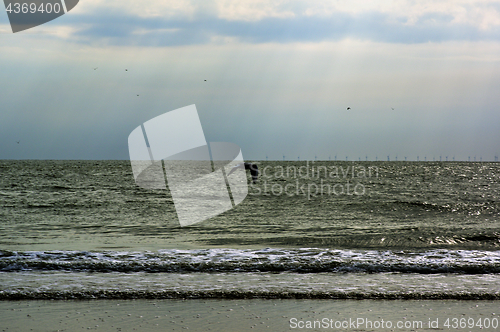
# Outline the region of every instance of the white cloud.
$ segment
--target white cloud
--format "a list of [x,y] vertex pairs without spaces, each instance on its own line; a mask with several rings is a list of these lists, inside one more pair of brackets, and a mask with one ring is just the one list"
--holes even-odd
[[500,25],[500,1],[496,0],[421,0],[417,1],[405,0],[380,0],[376,1],[356,0],[317,0],[313,1],[303,0],[214,0],[208,1],[180,0],[172,1],[154,0],[146,2],[141,2],[130,0],[87,0],[80,3],[71,13],[111,12],[118,11],[141,17],[192,18],[197,15],[207,15],[231,21],[256,21],[267,18],[289,18],[299,16],[312,16],[327,17],[335,14],[342,13],[357,15],[370,12],[379,13],[398,19],[405,19],[409,25],[417,24],[422,17],[438,14],[450,16],[453,23],[468,24],[485,29],[489,29]]
[[124,12],[134,16],[145,17],[158,17],[171,18],[176,17],[181,18],[192,17],[197,10],[201,7],[198,2],[187,0],[164,1],[160,0],[148,1],[120,0],[86,0],[80,2],[70,13],[75,14],[100,13]]
[[0,34],[12,34],[12,30],[10,26],[10,25],[5,24],[1,24],[0,27]]
[[[72,39],[79,42],[115,45],[172,46],[191,44],[222,44],[234,42],[264,43],[275,42],[281,43],[335,41],[351,38],[355,39],[397,43],[420,43],[459,40],[498,40],[500,36],[500,0],[428,0],[410,1],[380,0],[376,1],[354,0],[349,1],[325,0],[308,1],[304,0],[212,0],[202,1],[188,0],[139,2],[130,0],[87,0],[81,2],[66,16],[42,27],[38,27],[27,33],[40,33],[66,40]],[[0,33],[9,33],[5,26],[0,26]]]
[[291,9],[289,5],[294,3],[293,1],[283,0],[276,1],[262,0],[215,0],[216,4],[218,18],[233,20],[254,21],[270,17],[283,18],[293,17],[297,14]]
[[[356,0],[345,1],[335,0],[320,0],[312,2],[291,1],[296,7],[302,8],[302,12],[295,12],[295,14],[300,14],[310,16],[329,16],[340,12],[355,15],[368,12],[375,12],[385,14],[391,17],[407,19],[407,24],[414,25],[423,17],[434,14],[448,15],[452,17],[452,23],[467,24],[478,27],[484,30],[500,25],[500,1],[496,0],[425,0],[413,1],[405,0],[401,1],[391,0],[380,0],[376,1]],[[273,13],[273,16],[278,16],[278,13]],[[306,6],[298,6],[301,3]]]

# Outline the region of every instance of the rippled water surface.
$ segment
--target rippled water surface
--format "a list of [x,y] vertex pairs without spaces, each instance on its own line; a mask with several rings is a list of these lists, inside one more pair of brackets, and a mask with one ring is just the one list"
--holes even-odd
[[[204,222],[181,228],[178,223],[174,205],[168,190],[146,190],[135,185],[129,161],[0,161],[0,295],[5,298],[46,296],[55,298],[98,293],[111,297],[115,295],[153,296],[161,290],[171,294],[181,291],[200,296],[266,296],[283,297],[287,294],[343,297],[347,293],[377,297],[388,295],[400,297],[410,293],[416,296],[459,298],[463,296],[497,297],[500,254],[500,163],[408,162],[257,162],[261,175],[257,184],[250,185],[248,197],[235,208]],[[217,290],[222,279],[226,287],[215,295],[208,290]],[[419,291],[407,285],[416,283],[421,286]],[[189,287],[180,287],[187,280],[193,280]],[[95,283],[88,283],[89,274],[94,276]]]

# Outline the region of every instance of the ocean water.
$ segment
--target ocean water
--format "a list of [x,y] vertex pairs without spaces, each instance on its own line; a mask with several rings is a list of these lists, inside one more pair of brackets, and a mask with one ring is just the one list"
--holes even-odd
[[249,194],[241,204],[218,216],[188,227],[179,227],[173,201],[168,190],[146,190],[135,185],[129,161],[5,161],[0,161],[0,299],[145,298],[270,298],[437,299],[500,299],[500,163],[446,162],[299,162],[255,161],[261,173],[257,184],[252,184],[248,173]]

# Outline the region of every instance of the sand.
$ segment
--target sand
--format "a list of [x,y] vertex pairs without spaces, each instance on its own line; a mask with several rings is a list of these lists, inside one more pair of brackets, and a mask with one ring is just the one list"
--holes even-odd
[[[491,331],[500,330],[500,326],[493,328],[500,318],[500,301],[417,300],[254,300],[137,300],[45,301],[0,301],[0,331],[81,331],[85,330],[108,331],[293,331],[301,330],[314,331],[460,331]],[[484,328],[487,322],[491,328]],[[448,318],[449,328],[445,325]],[[481,330],[479,323],[483,325]]]

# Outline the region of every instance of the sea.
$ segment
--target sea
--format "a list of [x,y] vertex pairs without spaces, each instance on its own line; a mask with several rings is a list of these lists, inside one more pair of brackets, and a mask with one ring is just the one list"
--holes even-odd
[[253,161],[261,171],[256,184],[248,174],[248,195],[241,203],[221,214],[204,221],[185,227],[180,227],[173,199],[168,189],[144,189],[135,184],[130,161],[98,161],[0,160],[0,300],[39,299],[390,299],[500,299],[500,162],[315,161]]

